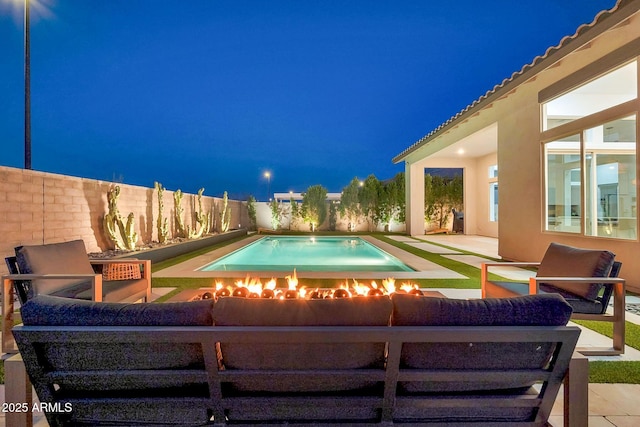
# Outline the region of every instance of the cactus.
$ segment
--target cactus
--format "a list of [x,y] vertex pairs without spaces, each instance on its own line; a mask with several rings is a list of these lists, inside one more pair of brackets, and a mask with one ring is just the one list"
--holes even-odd
[[183,195],[182,191],[179,189],[173,193],[174,201],[175,211],[174,215],[176,227],[176,237],[188,237],[188,231],[185,227],[182,217],[183,211],[184,211],[181,205]]
[[164,189],[161,183],[155,182],[155,187],[158,192],[158,217],[157,221],[158,239],[159,243],[166,243],[168,236],[168,219],[165,217],[163,218],[164,205],[163,200],[163,195]]
[[109,239],[114,245],[116,249],[123,249],[117,236],[117,222],[122,220],[117,207],[117,200],[120,190],[118,186],[114,188],[110,188],[107,192],[108,211],[103,220],[105,230]]
[[204,191],[204,188],[200,188],[198,192],[197,198],[198,202],[198,209],[195,213],[195,220],[197,225],[193,230],[189,229],[189,238],[191,239],[200,238],[208,228],[209,222],[209,214],[204,214],[202,208],[202,195]]
[[231,217],[231,211],[228,205],[228,195],[226,190],[223,195],[223,207],[220,213],[221,229],[222,232],[227,232],[229,229]]
[[122,238],[124,242],[124,246],[129,250],[135,250],[137,239],[138,241],[138,236],[135,230],[135,224],[134,213],[132,212],[128,215],[126,224],[124,227],[124,231],[122,234]]
[[[120,187],[116,185],[109,188],[107,192],[108,212],[104,218],[104,226],[108,237],[114,245],[115,249],[124,250],[135,250],[138,235],[135,231],[135,225],[134,214],[130,213],[125,224],[117,207],[117,203],[120,192]],[[117,236],[119,231],[120,237]]]

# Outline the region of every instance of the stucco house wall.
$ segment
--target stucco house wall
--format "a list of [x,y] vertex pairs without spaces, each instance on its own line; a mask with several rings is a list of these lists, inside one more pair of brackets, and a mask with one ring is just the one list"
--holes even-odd
[[[640,242],[544,231],[544,215],[545,211],[543,153],[540,137],[540,106],[538,100],[539,92],[567,76],[578,75],[583,68],[640,37],[640,17],[637,13],[628,23],[608,31],[593,40],[585,47],[569,54],[554,66],[539,73],[531,80],[519,86],[513,95],[494,105],[499,112],[498,161],[500,173],[500,194],[499,253],[503,258],[515,260],[540,260],[550,242],[556,242],[591,248],[606,248],[613,251],[623,263],[622,276],[629,280],[629,287],[640,291],[640,265],[634,262],[635,254],[640,248]],[[612,57],[610,67],[618,65]]]

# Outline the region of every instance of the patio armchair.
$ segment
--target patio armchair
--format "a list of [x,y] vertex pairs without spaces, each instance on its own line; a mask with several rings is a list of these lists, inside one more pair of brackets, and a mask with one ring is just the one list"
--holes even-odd
[[[551,242],[541,262],[515,262],[483,263],[481,267],[481,286],[483,298],[499,297],[511,297],[519,295],[532,294],[554,293],[562,295],[572,307],[573,311],[571,318],[577,320],[587,320],[609,322],[613,324],[613,347],[578,347],[577,351],[585,355],[618,355],[624,353],[625,319],[625,280],[618,276],[622,263],[614,260],[615,254],[605,250],[582,249]],[[509,267],[532,268],[537,269],[535,277],[531,277],[528,283],[513,281],[491,280],[489,268],[498,267]],[[613,298],[612,311],[607,311],[611,298]]]
[[96,260],[89,259],[84,242],[80,240],[59,243],[16,247],[14,256],[5,258],[10,274],[2,277],[2,352],[7,353],[16,351],[11,329],[14,323],[15,308],[14,303],[16,295],[21,305],[35,296],[42,294],[86,300],[112,302],[124,302],[149,301],[151,293],[151,264],[150,260],[126,259]]

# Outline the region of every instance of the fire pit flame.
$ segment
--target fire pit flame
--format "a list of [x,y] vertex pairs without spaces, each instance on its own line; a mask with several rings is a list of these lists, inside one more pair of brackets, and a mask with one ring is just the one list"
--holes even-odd
[[359,296],[373,297],[387,295],[395,293],[405,293],[417,295],[424,295],[417,284],[404,282],[398,289],[394,278],[383,279],[381,286],[373,279],[369,284],[359,282],[355,279],[347,280],[334,289],[321,289],[317,288],[311,291],[300,285],[295,268],[293,274],[285,277],[288,287],[284,289],[277,289],[277,279],[272,278],[263,284],[259,278],[248,277],[235,281],[233,286],[225,286],[222,282],[216,281],[215,286],[215,291],[202,293],[201,299],[218,298],[228,296],[251,298],[280,299],[315,299],[338,298],[347,298]]
[[287,281],[289,290],[296,290],[298,287],[298,282],[296,270],[295,268],[292,276],[287,276],[285,277]]

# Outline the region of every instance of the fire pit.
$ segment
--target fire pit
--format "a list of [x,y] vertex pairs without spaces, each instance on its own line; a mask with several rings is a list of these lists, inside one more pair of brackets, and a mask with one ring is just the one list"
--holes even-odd
[[216,282],[215,287],[210,288],[192,289],[184,291],[170,299],[169,301],[192,301],[204,299],[215,299],[229,296],[249,298],[282,299],[311,299],[348,298],[358,296],[369,296],[373,297],[398,293],[406,293],[418,295],[445,296],[437,292],[420,290],[416,283],[403,283],[398,287],[394,278],[383,279],[379,285],[374,279],[370,283],[359,282],[354,279],[346,281],[333,288],[309,288],[299,283],[295,269],[291,276],[286,276],[287,287],[277,287],[277,281],[273,278],[265,282],[257,278],[249,278],[237,281],[232,285],[226,285],[221,282]]

